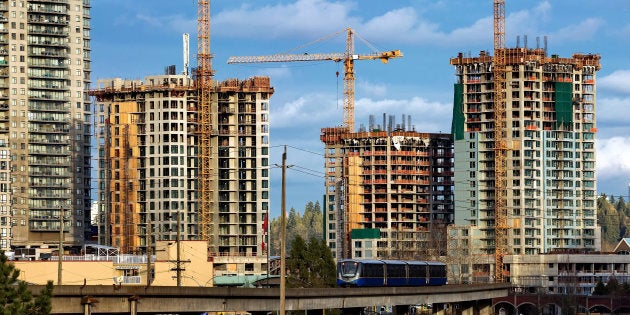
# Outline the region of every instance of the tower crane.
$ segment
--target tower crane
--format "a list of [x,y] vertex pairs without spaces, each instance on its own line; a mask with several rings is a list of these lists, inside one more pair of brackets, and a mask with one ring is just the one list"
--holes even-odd
[[[353,29],[347,27],[346,50],[344,53],[297,54],[279,54],[263,56],[233,56],[228,59],[228,64],[253,63],[282,62],[296,62],[319,61],[328,60],[336,62],[343,62],[344,66],[344,114],[343,127],[347,128],[348,132],[354,132],[354,117],[355,79],[354,60],[380,60],[384,63],[388,63],[389,59],[402,57],[400,50],[394,50],[383,52],[379,52],[368,54],[355,54],[354,49],[354,37],[355,33]],[[334,35],[341,33],[341,31],[317,40],[315,42]]]
[[506,57],[505,34],[505,0],[494,0],[494,54],[493,58],[494,94],[494,177],[495,207],[494,211],[495,227],[495,282],[504,282],[504,268],[503,259],[507,250],[507,184],[506,180],[507,158],[507,153],[508,149],[506,139],[508,135],[506,123],[506,106],[505,99],[506,77]]
[[196,87],[198,95],[198,117],[199,149],[198,153],[199,163],[199,238],[208,242],[209,249],[214,246],[213,237],[213,227],[211,208],[212,182],[211,151],[212,146],[211,137],[212,124],[211,107],[211,101],[212,79],[214,73],[212,69],[212,56],[210,50],[210,0],[198,0],[198,53],[197,51]]

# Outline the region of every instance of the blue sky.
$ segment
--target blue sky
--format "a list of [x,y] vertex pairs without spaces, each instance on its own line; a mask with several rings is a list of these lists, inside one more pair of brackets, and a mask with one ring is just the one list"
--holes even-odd
[[[335,73],[343,71],[342,65],[331,61],[296,63],[230,65],[226,63],[229,56],[266,55],[285,52],[298,53],[344,52],[345,34],[305,47],[301,46],[351,26],[370,46],[357,39],[355,52],[372,53],[371,46],[382,51],[400,49],[405,56],[384,65],[377,61],[356,61],[356,126],[367,125],[369,115],[375,115],[379,122],[382,114],[394,115],[400,123],[403,114],[410,115],[416,130],[426,132],[450,132],[454,71],[448,60],[460,53],[477,55],[480,50],[492,51],[492,0],[409,0],[387,1],[349,0],[216,0],[211,3],[211,48],[217,80],[269,75],[276,92],[271,100],[271,122],[272,164],[281,164],[282,146],[287,145],[287,163],[294,166],[287,170],[287,208],[302,209],[307,202],[321,200],[323,193],[323,145],[319,140],[320,128],[340,125],[342,121],[343,79]],[[508,46],[516,46],[516,37],[528,35],[528,47],[535,47],[538,37],[542,47],[544,35],[548,37],[548,53],[568,57],[575,53],[599,53],[602,57],[602,69],[598,74],[597,120],[598,124],[598,191],[627,197],[630,178],[630,111],[626,106],[630,105],[630,19],[630,1],[622,0],[506,0],[506,37]],[[182,56],[182,33],[189,33],[191,38],[191,65],[195,65],[197,0],[92,0],[92,58],[93,80],[116,77],[141,80],[145,75],[162,74],[164,66],[174,64],[181,72]],[[280,169],[273,169],[271,198],[273,215],[278,215],[280,206]]]

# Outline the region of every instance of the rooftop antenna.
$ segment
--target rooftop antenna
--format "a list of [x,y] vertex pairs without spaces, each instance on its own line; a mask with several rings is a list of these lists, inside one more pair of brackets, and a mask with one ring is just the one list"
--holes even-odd
[[189,34],[184,32],[183,37],[183,75],[188,76],[189,62]]

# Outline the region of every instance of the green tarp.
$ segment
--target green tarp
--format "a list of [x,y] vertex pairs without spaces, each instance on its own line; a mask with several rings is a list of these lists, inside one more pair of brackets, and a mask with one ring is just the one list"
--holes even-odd
[[375,239],[380,238],[380,230],[378,229],[353,229],[351,232],[351,238],[354,239]]
[[465,128],[464,124],[465,120],[463,105],[463,84],[459,83],[460,84],[454,84],[454,101],[453,106],[452,127],[451,132],[453,136],[454,140],[460,140],[464,139],[464,132]]
[[555,82],[555,100],[556,122],[556,127],[558,128],[565,124],[572,125],[573,110],[572,106],[573,92],[573,87],[572,83],[568,82]]

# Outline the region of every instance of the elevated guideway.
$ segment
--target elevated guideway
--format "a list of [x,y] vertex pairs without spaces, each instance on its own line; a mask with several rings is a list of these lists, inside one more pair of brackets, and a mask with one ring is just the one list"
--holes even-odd
[[[160,313],[199,314],[203,312],[241,312],[264,313],[279,309],[279,300],[280,292],[278,288],[175,287],[114,286],[88,285],[86,286],[65,286],[55,287],[52,302],[52,314],[153,314]],[[510,288],[510,284],[486,284],[482,285],[450,285],[434,287],[408,287],[293,289],[286,289],[286,310],[305,310],[344,309],[348,313],[352,313],[364,307],[378,305],[394,305],[400,308],[417,304],[459,304],[465,307],[489,307],[492,303],[492,299],[507,296]],[[41,290],[42,286],[30,286],[29,289],[35,294]]]

